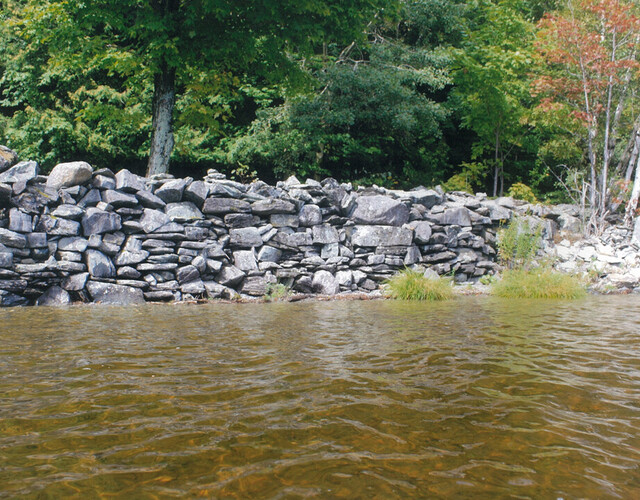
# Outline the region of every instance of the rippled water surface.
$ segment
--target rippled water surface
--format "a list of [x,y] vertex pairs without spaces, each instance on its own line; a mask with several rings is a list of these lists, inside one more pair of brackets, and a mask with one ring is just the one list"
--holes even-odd
[[37,308],[0,310],[0,498],[166,498],[177,497],[250,498],[640,498],[640,297],[591,298],[576,302],[507,302],[489,298],[463,298],[437,305],[382,301],[190,306],[147,306],[139,308],[80,307],[63,310]]

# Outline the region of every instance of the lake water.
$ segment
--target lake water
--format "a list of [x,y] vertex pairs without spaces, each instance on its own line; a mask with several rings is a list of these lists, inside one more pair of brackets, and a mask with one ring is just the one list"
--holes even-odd
[[0,498],[311,498],[552,498],[640,498],[640,296],[592,297],[578,302],[504,301],[486,297],[467,297],[440,304],[382,301],[115,307],[31,308],[0,310]]

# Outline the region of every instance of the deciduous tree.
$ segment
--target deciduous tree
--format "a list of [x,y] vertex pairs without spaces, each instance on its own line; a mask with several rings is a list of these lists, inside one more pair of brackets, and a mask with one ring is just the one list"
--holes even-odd
[[589,229],[597,231],[607,213],[607,209],[610,171],[616,146],[620,137],[628,136],[629,130],[621,130],[632,95],[632,90],[638,81],[640,38],[640,23],[637,15],[638,3],[618,0],[567,0],[565,8],[559,13],[546,15],[539,23],[537,49],[545,64],[546,71],[535,82],[534,91],[541,96],[540,108],[549,113],[563,113],[570,116],[578,130],[582,130],[587,152],[589,171],[589,200],[592,212]]

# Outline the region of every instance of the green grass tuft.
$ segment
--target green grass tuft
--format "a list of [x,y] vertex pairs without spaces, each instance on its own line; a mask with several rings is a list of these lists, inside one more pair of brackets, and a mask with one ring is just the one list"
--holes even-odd
[[267,290],[264,296],[264,300],[268,302],[279,301],[287,299],[290,293],[290,289],[286,285],[279,283],[271,283],[267,285]]
[[548,267],[526,270],[522,269],[506,270],[499,281],[492,284],[492,294],[504,298],[558,299],[576,299],[584,297],[586,293],[584,284],[576,277],[554,271]]
[[385,293],[389,298],[404,300],[421,300],[436,301],[447,300],[453,297],[453,291],[450,279],[425,277],[422,272],[409,269],[405,269],[385,282],[386,286]]

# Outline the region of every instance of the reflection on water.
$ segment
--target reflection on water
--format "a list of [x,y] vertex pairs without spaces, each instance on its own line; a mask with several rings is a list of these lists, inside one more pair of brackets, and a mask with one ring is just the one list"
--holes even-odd
[[437,305],[394,302],[319,302],[292,304],[177,306],[147,306],[139,308],[84,307],[61,310],[43,308],[0,310],[0,497],[63,498],[125,497],[130,498],[212,497],[217,498],[640,498],[640,302],[637,297],[607,297],[575,302],[506,302],[488,298],[464,298]]

